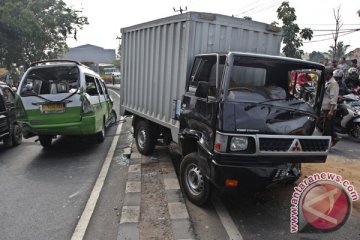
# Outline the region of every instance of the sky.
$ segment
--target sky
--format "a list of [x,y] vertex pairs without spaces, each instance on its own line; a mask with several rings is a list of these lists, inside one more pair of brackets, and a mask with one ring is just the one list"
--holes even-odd
[[[187,11],[207,12],[239,17],[250,16],[253,20],[266,23],[277,21],[281,27],[282,22],[277,19],[276,9],[281,5],[282,0],[224,0],[220,1],[208,0],[129,0],[125,1],[117,0],[103,0],[99,1],[91,0],[63,0],[66,4],[77,10],[82,10],[82,14],[88,17],[89,25],[84,26],[83,30],[79,30],[77,34],[77,40],[71,39],[67,41],[69,47],[74,47],[86,44],[92,44],[107,49],[117,49],[119,44],[120,30],[122,28],[157,19],[178,14],[173,8],[178,9],[187,7]],[[334,43],[330,30],[335,30],[335,20],[334,13],[340,6],[341,25],[341,33],[338,41],[342,41],[346,44],[350,45],[348,52],[356,48],[360,48],[360,18],[357,12],[360,8],[360,0],[289,0],[290,7],[295,8],[297,19],[295,23],[299,25],[300,29],[307,28],[311,28],[314,32],[314,37],[311,42],[305,41],[302,50],[309,53],[316,51],[327,52]],[[351,32],[355,29],[359,31]]]

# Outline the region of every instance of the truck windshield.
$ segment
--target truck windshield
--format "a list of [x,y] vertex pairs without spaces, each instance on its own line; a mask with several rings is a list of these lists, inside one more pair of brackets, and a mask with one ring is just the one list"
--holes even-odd
[[246,101],[263,101],[275,99],[286,99],[287,95],[286,90],[279,84],[275,81],[269,81],[269,74],[271,72],[264,68],[256,66],[248,66],[234,65],[231,71],[228,90],[229,92],[228,98],[232,100],[236,99],[240,99]]
[[[313,103],[315,99],[317,82],[320,78],[321,71],[315,69],[311,69],[313,66],[306,62],[293,59],[251,57],[239,56],[234,56],[233,63],[227,76],[226,97],[228,101],[258,102],[294,99],[294,98],[301,99]],[[301,93],[306,91],[307,95]],[[306,86],[302,84],[306,82]]]

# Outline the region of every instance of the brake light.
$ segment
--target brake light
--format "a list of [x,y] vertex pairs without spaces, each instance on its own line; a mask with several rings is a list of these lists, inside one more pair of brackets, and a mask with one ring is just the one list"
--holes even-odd
[[90,101],[86,96],[85,94],[83,97],[82,109],[83,113],[87,114],[88,113],[93,113],[94,111],[94,109],[90,102]]

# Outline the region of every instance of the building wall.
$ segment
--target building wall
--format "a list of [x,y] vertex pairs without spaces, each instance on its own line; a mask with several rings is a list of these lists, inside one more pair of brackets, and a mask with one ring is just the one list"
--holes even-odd
[[107,63],[112,64],[116,58],[116,54],[115,49],[106,49],[96,46],[88,44],[84,45],[68,49],[70,50],[59,59],[69,59],[78,61],[82,62],[86,61],[87,62],[95,62],[96,64],[103,63]]
[[356,59],[358,60],[358,64],[359,64],[360,58],[360,48],[357,48],[352,51],[348,53],[348,57],[346,58],[351,59]]

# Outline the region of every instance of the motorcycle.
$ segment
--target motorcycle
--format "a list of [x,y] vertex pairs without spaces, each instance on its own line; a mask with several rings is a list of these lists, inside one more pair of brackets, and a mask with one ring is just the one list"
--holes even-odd
[[[355,141],[360,142],[360,99],[357,95],[350,93],[352,94],[344,95],[338,103],[336,114],[334,120],[334,128],[335,132],[343,134],[347,134],[355,140]],[[317,127],[320,132],[323,132],[324,117],[320,117],[317,122]]]
[[296,84],[295,91],[295,95],[298,99],[302,99],[306,102],[308,102],[312,107],[315,102],[315,98],[316,94],[315,93],[316,87],[315,87],[313,82],[312,81],[308,81],[301,84]]

